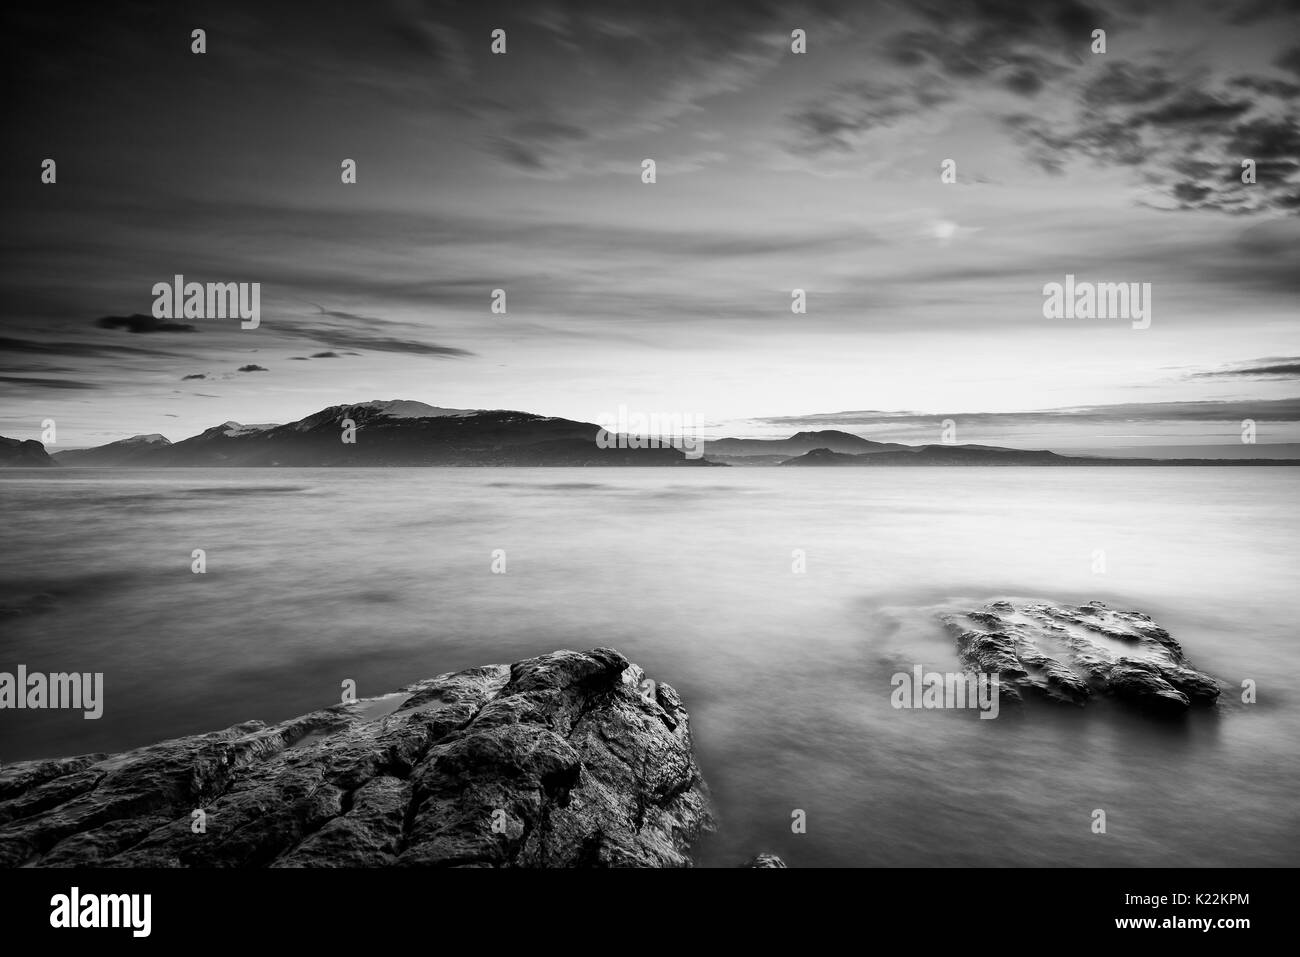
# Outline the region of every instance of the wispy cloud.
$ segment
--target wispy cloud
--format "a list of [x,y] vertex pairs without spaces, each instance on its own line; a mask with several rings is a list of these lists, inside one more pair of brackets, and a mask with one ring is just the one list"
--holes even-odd
[[81,391],[98,389],[102,387],[96,383],[66,379],[58,379],[38,378],[2,375],[0,379],[0,383],[4,383],[6,387],[5,392],[10,395],[23,395],[25,390],[64,390]]
[[1194,377],[1203,378],[1254,378],[1277,379],[1300,379],[1300,357],[1278,357],[1260,359],[1216,370],[1193,373]]

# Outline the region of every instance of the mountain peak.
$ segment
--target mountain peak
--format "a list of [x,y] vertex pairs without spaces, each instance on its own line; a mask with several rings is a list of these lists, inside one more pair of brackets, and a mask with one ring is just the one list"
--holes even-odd
[[387,400],[376,400],[357,403],[354,407],[370,409],[388,418],[418,418],[473,415],[479,410],[454,409],[433,406],[414,400],[395,399]]
[[126,439],[120,440],[117,444],[137,444],[140,445],[151,444],[171,445],[170,441],[163,435],[156,433],[150,434],[137,434]]
[[840,430],[828,429],[826,430],[819,430],[801,431],[791,436],[791,441],[806,439],[829,438],[867,441],[860,436]]
[[246,425],[233,421],[227,421],[203,434],[218,432],[228,437],[235,437],[268,430],[278,427],[276,423],[251,424]]

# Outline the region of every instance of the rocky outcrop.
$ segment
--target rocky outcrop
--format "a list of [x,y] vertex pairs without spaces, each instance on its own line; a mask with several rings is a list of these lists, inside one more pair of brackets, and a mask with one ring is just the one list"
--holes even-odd
[[762,869],[773,868],[786,869],[787,866],[783,859],[774,854],[765,852],[759,854],[750,860],[745,866],[752,869],[757,868]]
[[1221,691],[1216,680],[1190,668],[1178,643],[1148,616],[1139,612],[1114,610],[1097,601],[1074,607],[1046,603],[999,600],[968,614],[942,616],[957,638],[959,657],[969,670],[1000,675],[1002,700],[1020,703],[1025,695],[1081,706],[1097,695],[1106,695],[1159,713],[1181,713],[1190,707],[1213,705]]
[[688,866],[691,842],[712,826],[707,789],[693,758],[687,713],[673,688],[652,682],[615,650],[599,649],[584,653],[562,651],[510,665],[492,665],[432,678],[388,696],[342,705],[271,726],[255,721],[122,753],[20,763],[0,769],[0,866],[85,864],[140,867],[470,866],[475,867]]

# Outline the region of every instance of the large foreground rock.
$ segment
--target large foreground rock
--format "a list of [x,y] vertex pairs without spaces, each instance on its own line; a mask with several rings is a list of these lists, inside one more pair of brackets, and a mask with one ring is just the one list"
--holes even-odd
[[253,721],[220,731],[168,741],[131,752],[21,763],[0,770],[0,865],[191,866],[690,866],[689,845],[712,824],[706,786],[694,761],[686,712],[672,687],[648,682],[640,669],[614,650],[598,649],[585,653],[562,651],[510,665],[493,665],[429,679],[389,696],[332,708],[272,726]]
[[1096,601],[1080,606],[1059,606],[1048,603],[999,600],[969,614],[944,616],[944,621],[957,637],[959,658],[969,670],[1000,675],[1003,700],[1023,701],[1023,694],[1082,706],[1097,694],[1112,696],[1155,712],[1180,713],[1192,706],[1211,706],[1221,693],[1216,680],[1189,667],[1179,644],[1147,615],[1134,611],[1115,611]]

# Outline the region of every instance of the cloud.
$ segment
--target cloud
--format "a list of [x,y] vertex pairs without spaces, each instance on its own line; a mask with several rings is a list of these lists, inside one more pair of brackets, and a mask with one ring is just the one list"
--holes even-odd
[[1092,28],[1112,23],[1114,19],[1078,0],[1048,0],[1030,5],[987,0],[935,0],[914,5],[921,22],[918,27],[903,30],[889,38],[887,47],[894,62],[909,68],[934,67],[950,78],[965,81],[976,80],[1004,87],[1023,96],[1034,96],[1042,89],[1049,74],[1059,73],[1065,64],[1076,63],[1086,54]]
[[[1103,64],[1088,53],[1092,29],[1106,28],[1114,38],[1138,35],[1144,21],[1159,24],[1160,11],[1142,6],[1121,12],[1074,0],[1054,0],[1029,7],[999,0],[925,0],[910,7],[914,21],[886,37],[885,55],[904,70],[903,80],[831,87],[791,117],[799,136],[786,148],[797,154],[873,149],[876,144],[864,135],[898,123],[948,101],[992,113],[1033,164],[1051,174],[1063,174],[1077,160],[1132,170],[1135,203],[1171,210],[1208,209],[1239,213],[1300,210],[1300,183],[1296,180],[1295,153],[1265,157],[1251,147],[1250,132],[1259,123],[1283,128],[1289,138],[1295,127],[1294,105],[1300,85],[1261,70],[1229,77],[1217,72],[1192,50],[1132,48],[1124,60],[1124,45],[1108,53]],[[1276,18],[1279,37],[1300,5],[1280,1],[1243,4],[1221,16],[1238,25]],[[996,92],[1050,100],[1050,108],[998,113]],[[1275,56],[1276,67],[1300,74],[1300,47],[1292,47]],[[1240,182],[1240,158],[1254,159],[1261,165],[1256,184]],[[1189,176],[1182,167],[1197,161],[1218,162],[1209,176]]]
[[[338,349],[368,349],[374,351],[443,358],[460,358],[476,355],[471,351],[397,336],[381,335],[355,331],[355,326],[344,328],[311,324],[289,320],[276,320],[276,331],[294,337],[307,338]],[[370,329],[387,326],[398,329],[399,324],[373,317],[368,317],[341,310],[328,310],[316,303],[308,303],[316,308],[321,316],[363,324],[361,328]],[[335,351],[315,353],[311,358],[334,358],[340,356]],[[480,288],[490,288],[491,284],[484,281]],[[356,352],[344,352],[351,355]]]
[[[30,378],[16,376],[0,375],[0,383],[20,386],[27,389],[64,390],[94,390],[102,388],[100,385],[88,382],[62,379]],[[22,394],[18,389],[5,389],[10,394]]]
[[1217,127],[1225,123],[1239,118],[1253,108],[1251,101],[1242,99],[1231,99],[1199,89],[1184,90],[1153,109],[1133,115],[1132,121],[1163,127],[1179,127],[1200,131]]
[[207,378],[206,374],[190,374],[182,377],[181,381],[192,380],[202,380]]
[[[289,358],[293,361],[310,361],[311,359],[340,358],[342,354],[332,351],[314,353],[310,356],[294,356]],[[356,353],[348,353],[353,355]]]
[[1274,379],[1300,379],[1300,357],[1259,358],[1247,364],[1192,374],[1196,378],[1251,378]]
[[907,84],[858,81],[840,84],[792,114],[790,118],[796,130],[796,138],[788,144],[792,152],[814,154],[830,150],[851,151],[857,147],[859,137],[868,132],[890,126],[902,119],[943,102],[947,97],[931,79]]
[[188,333],[197,331],[194,326],[169,320],[161,320],[151,316],[136,313],[129,316],[108,316],[96,320],[96,325],[102,328],[113,329],[123,328],[134,334],[167,333]]
[[440,358],[460,358],[476,355],[471,351],[454,347],[444,346],[411,339],[388,336],[374,336],[367,334],[334,329],[313,328],[304,324],[276,321],[276,331],[298,337],[312,339],[326,345],[342,348],[363,349],[373,351]]
[[526,120],[514,124],[504,131],[488,139],[488,151],[508,164],[527,171],[541,171],[554,168],[563,156],[566,145],[586,140],[589,135],[587,131],[573,125],[550,120]]
[[267,372],[269,370],[259,365],[253,364],[249,364],[240,367],[237,371],[242,373],[257,372]]
[[0,337],[0,353],[8,352],[41,355],[92,357],[122,356],[127,357],[175,357],[176,353],[135,347],[77,342],[44,342],[6,337]]
[[1131,64],[1121,61],[1106,64],[1098,77],[1086,85],[1082,93],[1082,104],[1095,109],[1114,104],[1144,105],[1162,99],[1175,91],[1176,85],[1162,67],[1152,64]]
[[1274,78],[1246,75],[1234,77],[1228,81],[1228,86],[1245,89],[1257,94],[1288,100],[1296,98],[1300,93],[1300,84]]
[[1261,20],[1294,17],[1300,13],[1300,5],[1294,0],[1244,0],[1229,10],[1229,21],[1235,24],[1252,24]]
[[[1160,209],[1184,210],[1199,209],[1236,213],[1300,210],[1300,123],[1283,106],[1300,88],[1254,76],[1236,76],[1220,84],[1206,78],[1175,74],[1156,64],[1133,66],[1122,62],[1108,65],[1098,77],[1083,87],[1076,109],[1053,119],[1026,113],[1005,115],[1002,122],[1035,163],[1047,172],[1061,174],[1075,157],[1081,157],[1101,166],[1131,166],[1152,196],[1139,202]],[[1256,182],[1244,184],[1242,159],[1256,162]],[[1239,90],[1251,90],[1256,96],[1239,96]]]
[[1300,422],[1300,397],[1284,399],[1260,400],[1216,400],[1110,404],[1018,412],[961,412],[923,413],[911,411],[849,411],[796,416],[769,417],[753,420],[761,423],[803,428],[826,428],[830,422],[845,427],[909,425],[931,425],[944,418],[952,418],[960,425],[1057,425],[1067,423],[1105,424],[1177,422],[1239,421],[1244,418],[1267,419],[1274,422]]

